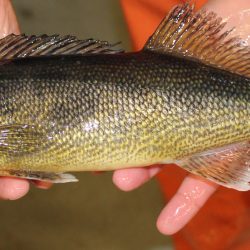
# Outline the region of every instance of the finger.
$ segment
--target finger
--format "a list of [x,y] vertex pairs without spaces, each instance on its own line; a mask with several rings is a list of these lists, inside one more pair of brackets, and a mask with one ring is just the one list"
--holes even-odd
[[11,1],[7,0],[0,0],[0,37],[4,37],[9,34],[13,33],[15,34],[19,34],[20,32],[18,24],[15,13],[11,4]]
[[249,33],[250,11],[250,2],[245,0],[227,0],[227,2],[225,5],[225,0],[210,0],[205,6],[205,8],[213,11],[219,15],[221,17],[225,17],[222,19],[228,23],[228,28],[236,27],[235,32],[234,30],[233,35],[235,35],[239,36],[249,42]]
[[20,198],[27,194],[27,193],[29,189],[29,183],[28,181],[23,179],[19,179],[4,177],[0,177],[0,199],[11,200],[15,200]]
[[50,188],[53,184],[54,183],[47,182],[36,180],[32,180],[31,182],[38,188],[42,189],[46,189],[45,190]]
[[200,209],[208,199],[215,191],[218,186],[209,182],[203,179],[191,175],[186,177],[177,192],[160,214],[157,221],[157,227],[160,232],[167,235],[170,235],[175,233],[184,227],[194,216]]
[[158,165],[156,165],[148,168],[136,168],[126,169],[116,170],[113,175],[113,181],[115,185],[119,188],[124,191],[130,191],[140,186],[157,174],[160,170],[162,168]]

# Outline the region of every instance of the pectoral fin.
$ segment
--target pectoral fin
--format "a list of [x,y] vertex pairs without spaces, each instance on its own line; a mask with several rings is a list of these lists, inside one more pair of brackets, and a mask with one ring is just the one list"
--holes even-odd
[[250,142],[240,143],[231,145],[226,147],[216,149],[205,152],[188,157],[187,157],[175,163],[192,173],[203,177],[207,179],[217,183],[223,186],[235,189],[241,191],[246,191],[250,190]]
[[47,172],[37,171],[17,170],[0,170],[0,176],[9,176],[14,177],[27,179],[44,181],[54,183],[60,183],[75,182],[79,181],[73,175],[66,173],[61,173]]
[[36,152],[40,147],[43,143],[47,141],[47,136],[45,132],[40,129],[36,126],[24,124],[12,124],[8,125],[0,125],[0,155],[7,155],[10,157],[19,157]]

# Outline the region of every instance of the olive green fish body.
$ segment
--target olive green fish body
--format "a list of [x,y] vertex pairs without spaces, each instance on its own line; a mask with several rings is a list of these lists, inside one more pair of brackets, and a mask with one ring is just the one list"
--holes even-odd
[[20,134],[27,130],[34,134],[33,138],[29,139],[29,135],[24,135],[17,150],[10,151],[6,150],[11,144],[11,137],[2,137],[2,151],[0,155],[1,168],[14,169],[22,169],[42,171],[57,171],[102,170],[113,169],[120,167],[141,166],[164,162],[170,162],[195,153],[245,140],[250,138],[250,79],[207,66],[185,59],[148,52],[141,52],[116,55],[63,56],[16,59],[8,62],[0,67],[0,98],[2,102],[0,113],[1,133],[8,132],[8,127],[20,126]]
[[72,36],[44,35],[38,36],[10,35],[0,41],[0,175],[11,176],[57,182],[67,182],[76,180],[73,176],[63,173],[67,171],[107,170],[164,163],[174,163],[194,174],[228,187],[243,191],[250,190],[250,47],[239,38],[230,36],[230,31],[224,31],[225,24],[213,13],[201,11],[196,14],[193,6],[186,4],[176,6],[163,20],[155,32],[148,40],[142,51],[131,53],[124,53],[120,50],[114,50],[114,44],[92,39],[79,40]]

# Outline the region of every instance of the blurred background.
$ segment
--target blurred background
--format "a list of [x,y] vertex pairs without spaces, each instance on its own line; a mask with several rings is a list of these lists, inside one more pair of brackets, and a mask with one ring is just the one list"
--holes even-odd
[[[0,201],[1,220],[0,227],[0,249],[36,250],[43,249],[58,249],[117,250],[161,250],[171,249],[169,238],[161,235],[156,229],[155,222],[164,202],[155,179],[139,189],[130,193],[125,193],[116,189],[111,180],[111,173],[96,175],[89,173],[81,173],[76,176],[80,179],[78,183],[59,185],[54,185],[52,189],[47,191],[32,188],[31,192],[24,198],[18,201]],[[68,34],[75,35],[81,38],[95,38],[112,42],[122,41],[122,47],[127,50],[131,49],[128,35],[118,0],[76,0],[72,1],[66,0],[12,0],[19,20],[22,32],[29,34]]]

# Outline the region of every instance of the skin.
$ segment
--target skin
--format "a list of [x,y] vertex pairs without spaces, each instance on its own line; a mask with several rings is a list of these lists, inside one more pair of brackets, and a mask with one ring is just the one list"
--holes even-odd
[[[210,197],[217,190],[217,185],[192,175],[188,175],[183,181],[175,195],[168,203],[159,215],[157,222],[157,227],[160,232],[167,235],[170,235],[175,233],[184,227],[195,215]],[[130,191],[140,186],[152,178],[161,171],[161,167],[157,166],[153,166],[149,168],[138,168],[118,170],[114,172],[113,179],[114,184],[123,191]],[[212,0],[207,4],[206,9],[213,10],[223,16],[227,17],[231,15],[230,19],[228,20],[231,26],[250,22],[247,22],[250,18],[247,14],[240,18],[237,17],[237,13],[240,13],[244,9],[250,8],[250,4],[243,0],[238,0],[236,4],[234,0],[228,0],[226,5],[224,0]],[[27,180],[3,177],[0,177],[0,199],[16,200],[22,197],[28,192],[30,186]],[[18,24],[12,7],[10,1],[6,0],[0,0],[0,37],[3,37],[11,33],[19,34],[19,29]],[[247,25],[243,25],[237,32],[246,39],[248,39],[248,29]],[[51,184],[40,182],[32,182],[38,187],[44,189],[50,188]]]

